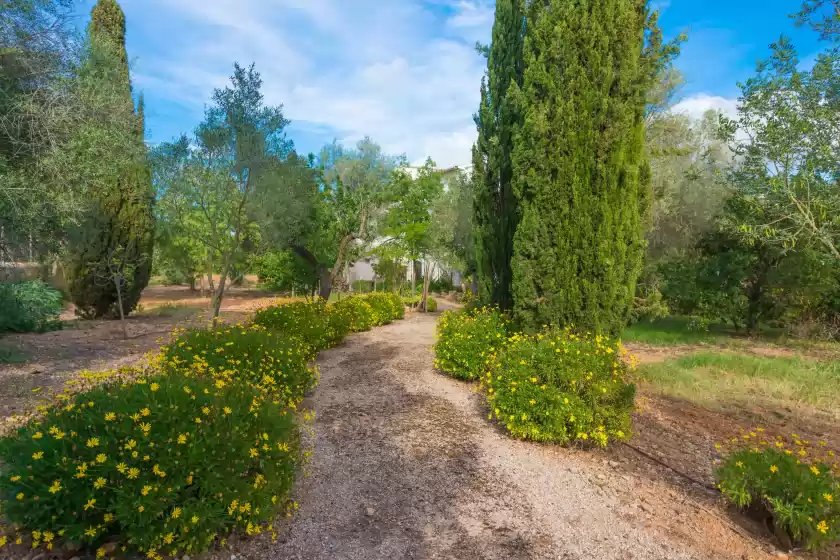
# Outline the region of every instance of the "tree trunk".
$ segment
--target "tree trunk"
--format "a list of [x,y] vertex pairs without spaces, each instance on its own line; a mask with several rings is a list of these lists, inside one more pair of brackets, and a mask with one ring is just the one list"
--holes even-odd
[[413,258],[411,261],[411,297],[413,298],[416,293],[416,262]]
[[122,274],[115,274],[114,278],[118,301],[118,307],[119,315],[123,333],[123,340],[128,340],[128,335],[127,326],[125,321],[124,310],[122,300],[121,290],[121,286]]
[[422,304],[423,312],[428,312],[428,303],[429,289],[432,275],[434,271],[434,265],[429,263],[428,261],[425,261],[425,267],[423,281]]
[[473,297],[477,297],[479,288],[478,287],[477,273],[473,273],[472,278],[471,285],[471,289]]
[[231,256],[230,254],[226,259],[219,279],[218,290],[214,290],[213,305],[213,322],[215,324],[219,316],[222,303],[225,291],[227,278],[229,273]]
[[195,292],[196,290],[196,276],[192,275],[188,277],[188,280],[191,292]]
[[324,266],[320,267],[319,275],[320,281],[319,296],[326,301],[328,301],[331,294],[333,278],[330,269]]

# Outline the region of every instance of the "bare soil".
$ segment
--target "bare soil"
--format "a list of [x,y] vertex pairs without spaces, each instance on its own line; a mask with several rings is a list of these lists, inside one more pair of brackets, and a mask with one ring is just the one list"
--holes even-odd
[[[174,328],[201,325],[209,320],[209,298],[203,298],[185,286],[155,286],[146,289],[140,303],[142,311],[126,318],[129,339],[124,339],[121,322],[112,320],[77,320],[70,309],[65,315],[65,328],[55,332],[13,335],[0,338],[0,345],[15,349],[28,359],[23,363],[0,365],[0,418],[23,412],[49,390],[63,387],[67,380],[81,370],[101,371],[138,363],[148,351],[156,350]],[[271,301],[272,296],[264,292],[233,287],[223,303],[221,318],[225,321],[234,322],[247,318],[250,311]],[[159,314],[154,310],[165,306],[177,306],[165,310],[165,314]]]

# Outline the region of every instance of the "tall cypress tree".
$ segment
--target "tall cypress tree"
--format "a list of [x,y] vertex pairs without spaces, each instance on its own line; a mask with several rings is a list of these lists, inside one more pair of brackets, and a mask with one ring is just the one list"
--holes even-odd
[[512,276],[511,267],[514,234],[518,218],[517,206],[512,187],[512,167],[513,135],[519,119],[516,109],[507,96],[512,84],[522,84],[522,49],[525,27],[520,0],[497,0],[491,44],[488,51],[487,73],[481,88],[481,104],[475,119],[479,135],[473,150],[473,169],[476,180],[475,205],[475,218],[477,265],[481,293],[484,300],[508,308],[513,304],[511,289]]
[[566,325],[616,334],[624,326],[630,310],[644,254],[643,219],[649,204],[649,169],[643,153],[643,121],[647,91],[669,49],[663,49],[655,15],[649,19],[645,0],[549,0],[531,3],[523,55],[525,67],[523,86],[511,92],[524,118],[516,137],[513,159],[515,193],[519,203],[521,219],[515,237],[515,254],[513,263],[515,315],[525,329],[533,329],[545,324]]
[[144,141],[144,109],[142,96],[136,111],[133,103],[125,41],[125,15],[115,0],[99,0],[92,10],[88,34],[89,51],[79,77],[80,87],[94,99],[107,105],[93,108],[101,115],[101,121],[78,132],[91,141],[94,153],[108,152],[108,156],[90,163],[89,175],[92,179],[90,207],[82,223],[70,236],[66,269],[69,291],[79,314],[90,317],[118,316],[134,309],[151,276],[154,225],[152,181]]

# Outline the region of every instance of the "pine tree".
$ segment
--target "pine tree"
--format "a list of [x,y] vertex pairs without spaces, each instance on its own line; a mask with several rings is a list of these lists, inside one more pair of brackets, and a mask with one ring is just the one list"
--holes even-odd
[[535,329],[547,323],[616,334],[626,324],[644,255],[643,220],[649,204],[649,169],[643,153],[645,100],[647,89],[674,46],[663,48],[655,14],[649,20],[645,0],[551,0],[531,3],[523,56],[525,68],[522,88],[514,87],[511,94],[523,116],[523,124],[516,136],[513,160],[515,193],[519,203],[521,219],[515,235],[515,254],[513,263],[515,315],[525,329]]
[[513,134],[519,120],[517,111],[508,98],[508,91],[512,84],[522,84],[522,48],[525,24],[519,0],[497,0],[492,42],[488,50],[487,74],[482,82],[480,107],[475,119],[479,135],[473,151],[473,171],[476,178],[475,209],[475,223],[478,277],[480,284],[479,291],[485,301],[509,308],[513,303],[511,291],[513,242],[518,216],[516,201],[512,188],[512,168]]
[[69,292],[79,314],[89,317],[116,317],[134,310],[150,278],[152,262],[154,219],[152,212],[153,190],[144,141],[144,107],[142,97],[136,110],[133,103],[125,43],[125,16],[115,0],[100,0],[92,10],[88,34],[89,52],[80,72],[79,83],[106,105],[97,108],[102,113],[100,123],[79,132],[111,156],[94,163],[89,173],[98,179],[92,189],[90,206],[82,223],[69,237],[66,271]]

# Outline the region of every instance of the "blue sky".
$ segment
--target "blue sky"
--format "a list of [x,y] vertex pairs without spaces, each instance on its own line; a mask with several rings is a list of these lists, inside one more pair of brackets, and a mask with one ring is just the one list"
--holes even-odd
[[[488,42],[493,18],[494,0],[119,0],[127,16],[127,42],[135,90],[145,94],[147,135],[151,143],[168,140],[182,132],[188,132],[200,121],[213,89],[225,85],[235,62],[254,63],[263,76],[266,102],[282,105],[291,122],[290,135],[301,152],[314,151],[334,138],[350,144],[368,134],[391,153],[404,154],[415,163],[430,155],[441,166],[469,164],[471,145],[476,134],[471,116],[477,105],[484,60],[474,52],[475,41]],[[666,37],[687,30],[689,37],[678,63],[687,80],[678,109],[695,115],[712,106],[733,112],[738,94],[737,81],[748,78],[757,60],[767,56],[768,45],[784,33],[792,37],[803,57],[812,57],[820,48],[811,31],[795,29],[787,15],[799,2],[791,0],[657,0]],[[93,0],[79,2],[79,24],[85,24]]]

